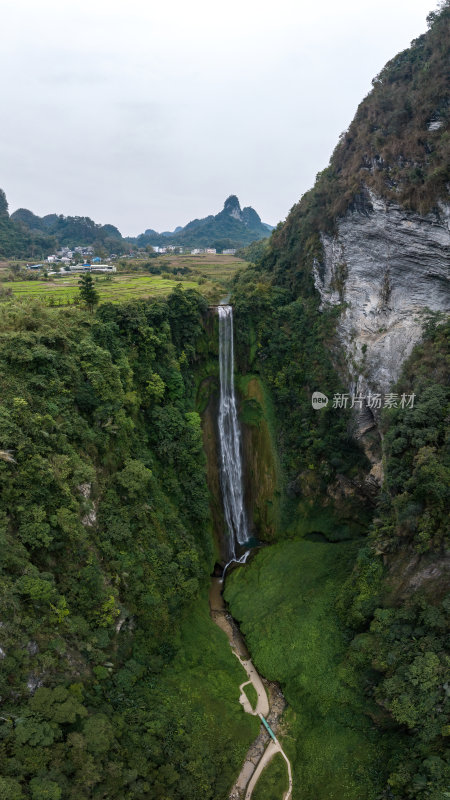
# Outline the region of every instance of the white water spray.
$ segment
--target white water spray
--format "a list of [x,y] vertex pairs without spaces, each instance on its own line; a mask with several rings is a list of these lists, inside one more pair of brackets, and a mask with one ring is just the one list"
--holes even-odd
[[218,422],[221,460],[220,473],[224,511],[229,537],[229,561],[244,561],[248,553],[236,559],[236,546],[245,544],[249,538],[248,528],[244,505],[244,500],[240,435],[236,406],[234,386],[233,309],[230,305],[218,306],[219,322],[220,399]]

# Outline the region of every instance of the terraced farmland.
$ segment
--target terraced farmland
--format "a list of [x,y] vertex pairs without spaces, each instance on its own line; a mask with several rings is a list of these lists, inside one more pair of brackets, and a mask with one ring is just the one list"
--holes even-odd
[[[118,269],[130,268],[130,272],[118,272],[113,275],[93,275],[96,288],[99,293],[101,302],[121,302],[132,299],[161,296],[167,296],[180,282],[183,289],[197,289],[212,302],[216,302],[224,292],[228,291],[231,280],[237,269],[245,265],[243,261],[234,257],[220,256],[164,256],[152,260],[151,264],[162,270],[162,275],[149,274],[145,269],[144,262],[132,261]],[[40,299],[51,305],[63,305],[77,302],[79,296],[78,287],[79,273],[67,274],[63,274],[37,280],[3,280],[0,285],[4,291],[10,290],[15,297]],[[181,269],[188,267],[190,274],[169,276],[165,270]]]

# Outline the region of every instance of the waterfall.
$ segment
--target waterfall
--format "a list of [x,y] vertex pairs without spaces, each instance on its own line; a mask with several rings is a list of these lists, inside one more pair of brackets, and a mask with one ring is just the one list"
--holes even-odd
[[249,539],[247,521],[245,513],[239,424],[238,424],[234,386],[233,310],[231,305],[218,306],[219,323],[220,399],[218,421],[220,449],[220,476],[225,519],[227,525],[229,538],[229,557],[230,561],[245,560],[246,554],[237,560],[236,553],[237,545],[244,545]]

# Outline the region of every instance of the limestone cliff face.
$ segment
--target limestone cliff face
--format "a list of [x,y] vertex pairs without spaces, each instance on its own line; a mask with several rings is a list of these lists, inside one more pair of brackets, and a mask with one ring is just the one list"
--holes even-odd
[[450,269],[449,234],[450,206],[441,205],[438,213],[421,216],[386,201],[368,191],[337,223],[337,234],[332,237],[323,235],[324,262],[315,264],[315,284],[322,298],[322,306],[343,303],[345,307],[338,325],[338,337],[346,355],[349,391],[386,393],[398,377],[403,363],[420,337],[427,310],[448,312],[450,307]]

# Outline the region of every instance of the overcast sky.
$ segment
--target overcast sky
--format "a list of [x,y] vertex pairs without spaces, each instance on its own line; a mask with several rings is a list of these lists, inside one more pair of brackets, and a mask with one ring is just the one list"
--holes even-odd
[[264,221],[275,225],[313,183],[316,173],[326,166],[340,133],[347,128],[361,99],[370,91],[372,79],[388,60],[426,30],[426,15],[437,6],[435,0],[228,0],[219,3],[209,0],[2,0],[2,40],[0,53],[1,163],[0,185],[6,192],[11,211],[23,206],[40,215],[50,213],[88,215],[98,222],[116,224],[124,235],[134,235],[149,227],[164,231],[220,210],[227,195],[237,194],[242,205],[253,205]]

